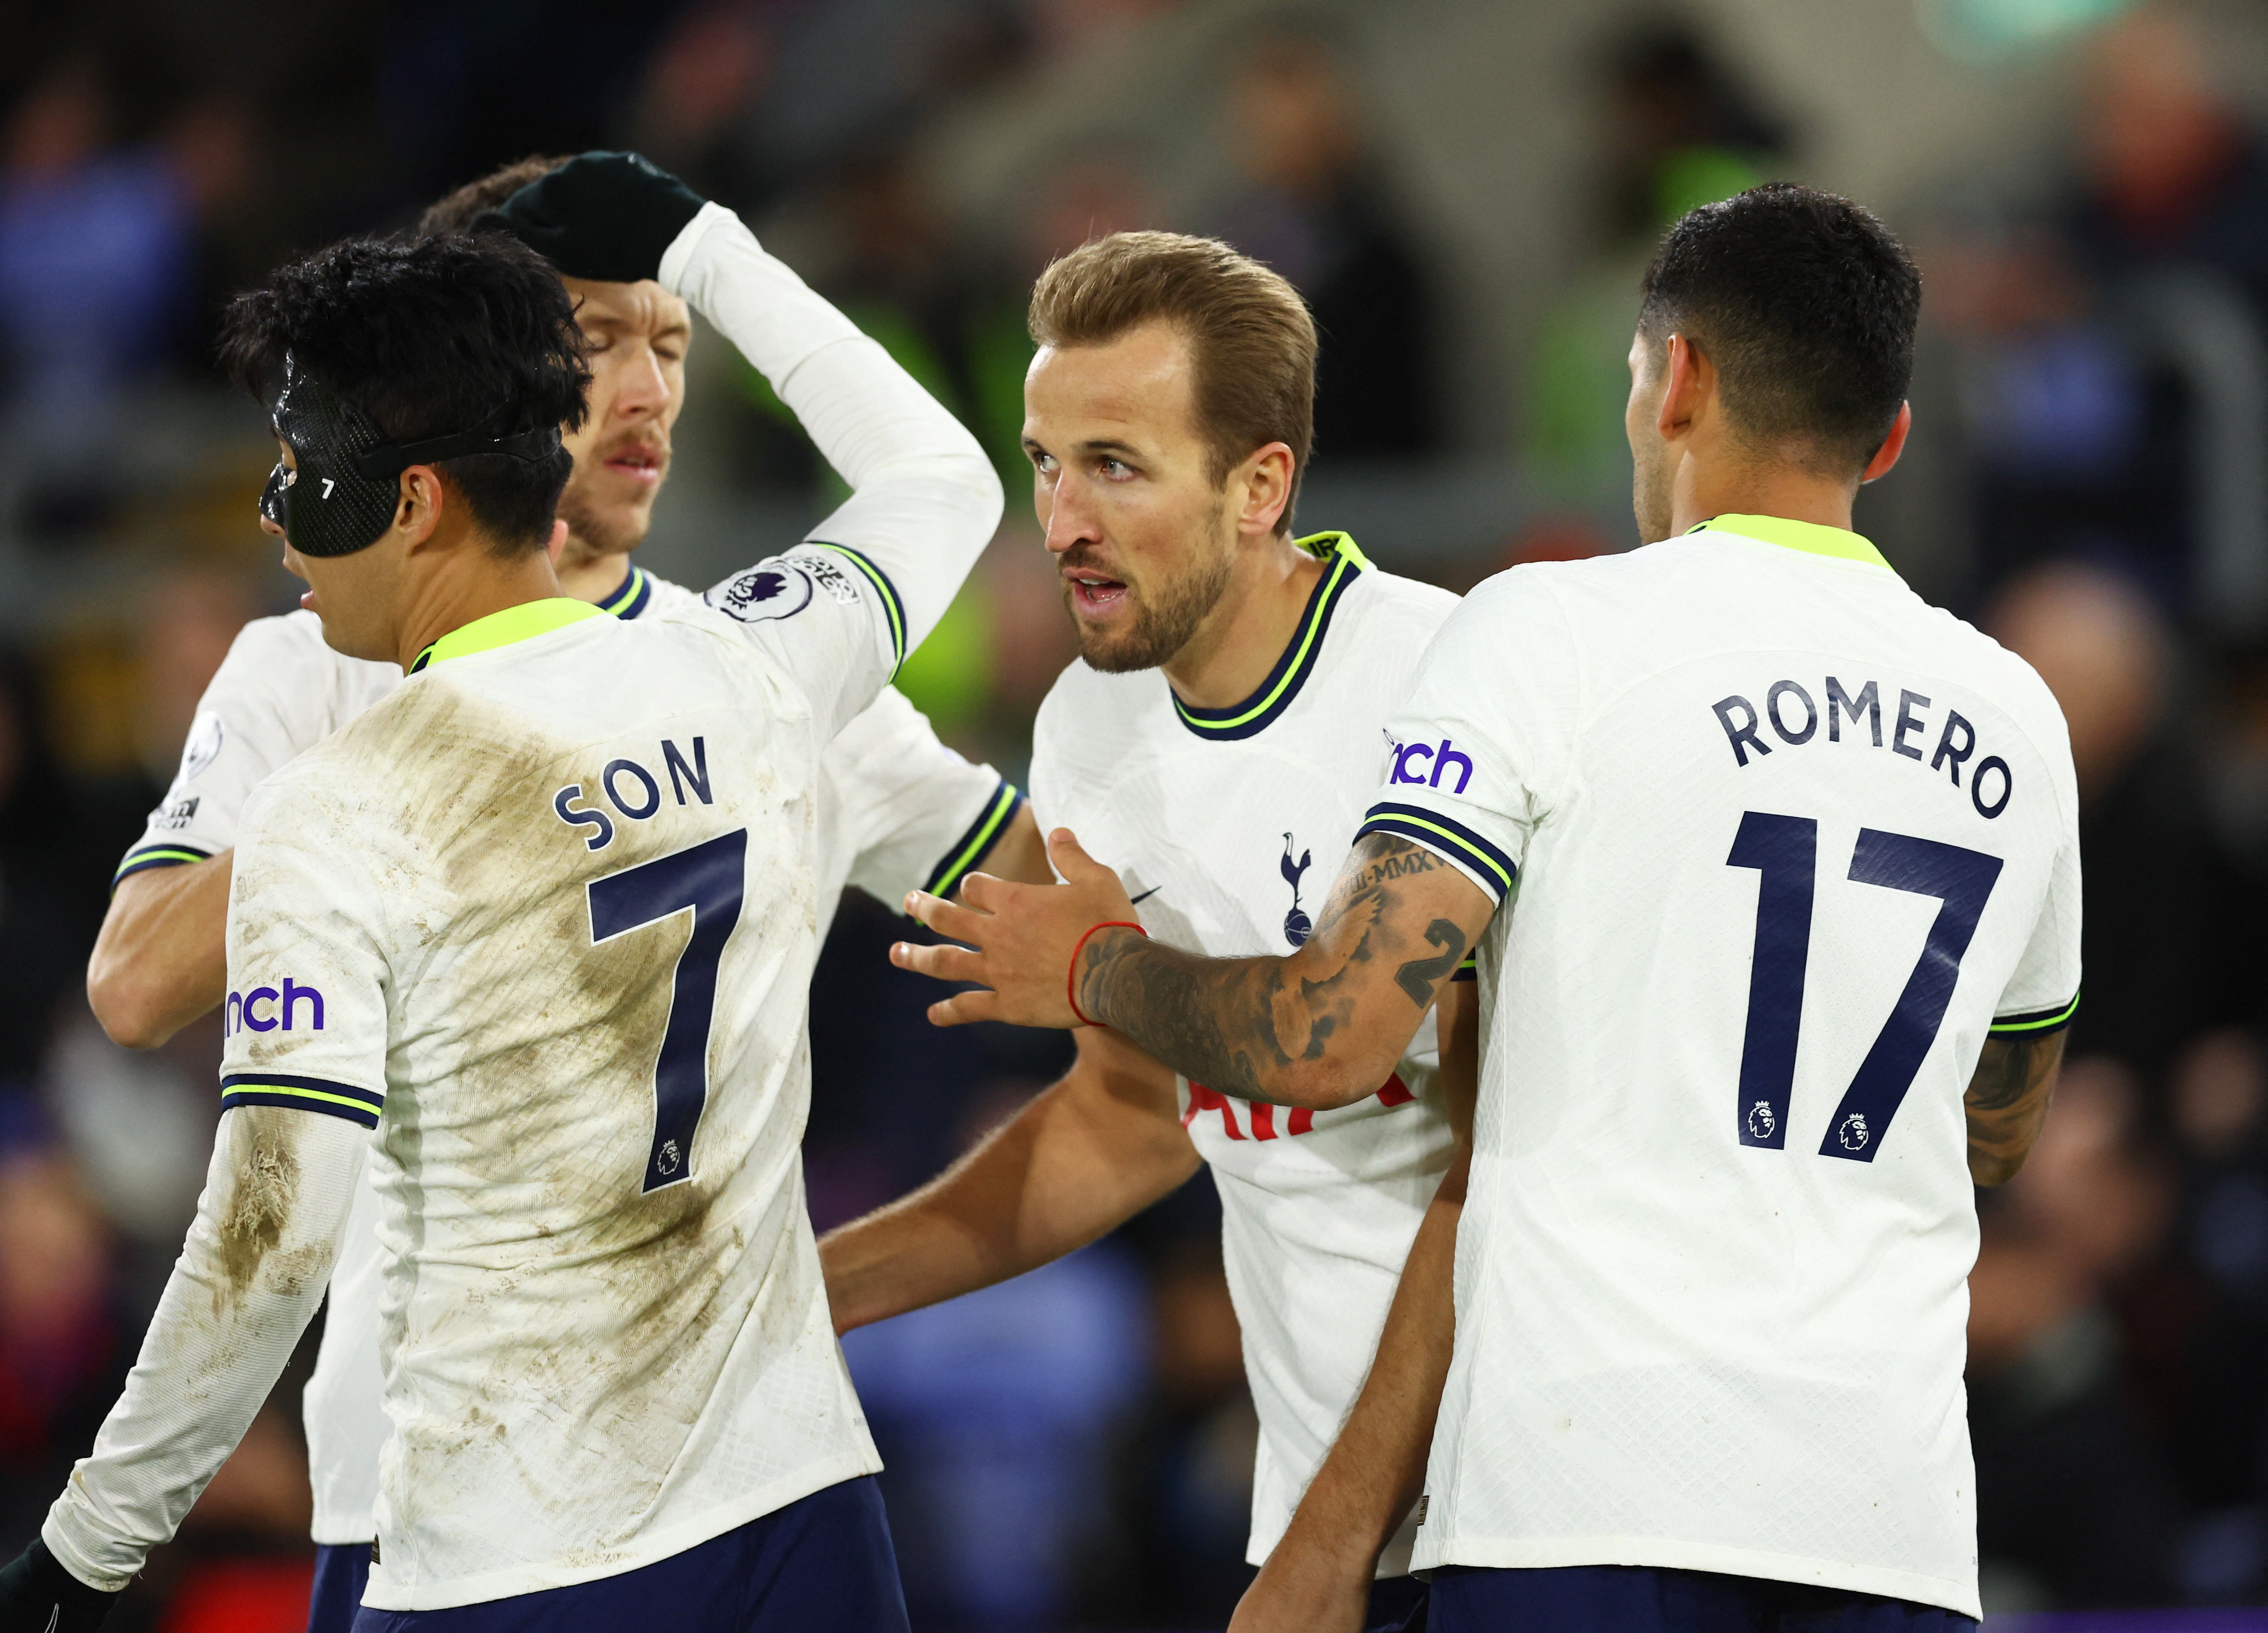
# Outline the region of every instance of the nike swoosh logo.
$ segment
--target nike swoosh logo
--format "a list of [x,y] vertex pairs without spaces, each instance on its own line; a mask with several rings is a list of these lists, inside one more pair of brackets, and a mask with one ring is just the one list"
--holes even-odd
[[1163,886],[1154,886],[1138,895],[1130,898],[1130,905],[1138,905],[1158,893]]

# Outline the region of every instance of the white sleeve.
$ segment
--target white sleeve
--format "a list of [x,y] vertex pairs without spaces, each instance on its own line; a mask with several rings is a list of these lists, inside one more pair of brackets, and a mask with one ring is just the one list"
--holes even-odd
[[847,880],[895,910],[911,889],[949,896],[1007,828],[1023,801],[1021,792],[990,767],[973,764],[939,739],[929,720],[895,688],[886,688],[872,705],[843,729],[822,754],[821,770],[836,792],[836,817],[856,834],[856,852]]
[[254,788],[274,771],[331,733],[399,681],[398,668],[344,658],[324,644],[312,615],[300,614],[253,620],[241,629],[201,698],[176,776],[114,874],[113,883],[142,870],[196,862],[234,847],[244,806]]
[[825,737],[861,711],[939,621],[998,526],[1004,503],[999,480],[976,439],[874,342],[761,246],[733,211],[712,202],[704,207],[663,256],[659,281],[688,300],[764,375],[853,493],[795,550],[747,570],[709,592],[709,603],[739,620],[797,674],[814,700]]
[[370,921],[384,901],[351,857],[321,842],[338,819],[289,779],[261,788],[247,806],[231,890],[220,1128],[206,1190],[123,1395],[51,1511],[41,1534],[58,1559],[79,1579],[99,1588],[122,1588],[152,1546],[166,1541],[263,1403],[322,1298],[384,1096],[387,968]]
[[1580,685],[1580,654],[1544,569],[1517,568],[1486,581],[1452,610],[1418,665],[1404,706],[1388,719],[1388,776],[1357,833],[1392,833],[1441,855],[1501,905],[1513,888],[1531,835],[1548,816],[1566,775]]
[[2007,988],[1996,1005],[1990,1033],[2000,1037],[2039,1037],[2068,1026],[2078,1011],[2080,988],[2081,879],[2075,781],[2066,747],[2058,772],[2061,835],[2045,895],[2029,939]]
[[339,1121],[266,1107],[248,1107],[223,1115],[205,1190],[121,1400],[106,1419],[91,1454],[79,1461],[42,1526],[41,1537],[63,1568],[89,1586],[116,1592],[140,1570],[150,1548],[167,1541],[265,1401],[322,1298],[367,1145],[361,1130]]

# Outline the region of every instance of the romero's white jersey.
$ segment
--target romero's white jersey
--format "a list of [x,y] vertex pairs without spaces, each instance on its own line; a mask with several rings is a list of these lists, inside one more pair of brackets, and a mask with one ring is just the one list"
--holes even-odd
[[[1013,817],[1021,795],[989,767],[973,765],[938,740],[927,720],[898,692],[887,688],[822,751],[817,805],[818,937],[823,942],[844,884],[851,882],[893,906],[915,887],[948,894]],[[326,644],[315,614],[299,612],[247,623],[202,699],[180,773],[120,873],[199,859],[233,848],[246,798],[268,775],[391,694],[402,681],[399,666],[347,658]],[[383,1265],[374,1194],[366,1185],[357,1196],[335,1265],[317,1363],[302,1397],[313,1498],[312,1536],[320,1544],[367,1543],[375,1536],[379,1457],[390,1429],[381,1404],[379,1293]],[[633,567],[621,589],[599,606],[623,619],[699,606],[697,593]]]
[[[1229,710],[1197,710],[1181,704],[1160,671],[1105,674],[1077,661],[1057,680],[1037,716],[1032,773],[1034,807],[1044,827],[1071,827],[1089,853],[1116,867],[1156,938],[1214,956],[1279,955],[1306,940],[1388,760],[1383,725],[1455,598],[1447,592],[1376,570],[1341,533],[1301,541],[1329,565],[1282,660],[1253,697]],[[1260,1563],[1276,1544],[1366,1377],[1401,1269],[1453,1146],[1436,1080],[1433,1026],[1429,1015],[1395,1078],[1359,1105],[1322,1113],[1269,1107],[1182,1082],[1183,1124],[1212,1168],[1224,1208],[1224,1254],[1260,1428],[1248,1559]],[[1380,1562],[1381,1576],[1407,1572],[1410,1528],[1406,1525]]]
[[1432,1453],[1418,1566],[1659,1565],[1841,1587],[1977,1613],[1974,1490],[1962,1383],[1967,1278],[1977,1246],[1962,1097],[1989,1033],[2047,1033],[2067,1020],[2079,987],[2080,883],[2073,769],[2060,710],[2028,665],[1919,598],[1855,533],[1774,519],[1725,516],[1692,534],[1610,559],[1516,568],[1476,589],[1446,623],[1395,724],[1396,766],[1364,825],[1430,846],[1508,907],[1482,942],[1483,1065],[1472,1180],[1457,1241],[1455,1351]]

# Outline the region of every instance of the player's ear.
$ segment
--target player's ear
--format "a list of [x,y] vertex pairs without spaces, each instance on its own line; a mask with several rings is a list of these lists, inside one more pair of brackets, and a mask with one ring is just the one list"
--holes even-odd
[[1295,462],[1288,445],[1274,441],[1256,451],[1241,466],[1232,481],[1237,484],[1242,499],[1238,517],[1239,532],[1255,538],[1273,533],[1289,502]]
[[1688,335],[1675,332],[1667,338],[1662,365],[1665,375],[1664,388],[1657,416],[1657,430],[1666,442],[1682,439],[1714,393],[1716,379],[1714,367]]
[[1866,467],[1860,477],[1861,485],[1871,482],[1888,474],[1896,464],[1907,442],[1911,424],[1911,402],[1903,402],[1889,434]]
[[446,489],[438,472],[431,465],[412,465],[399,476],[397,504],[392,526],[408,548],[415,549],[426,543],[433,535],[448,502]]
[[563,555],[569,532],[567,524],[563,519],[555,518],[546,548],[547,556],[552,567],[556,570]]

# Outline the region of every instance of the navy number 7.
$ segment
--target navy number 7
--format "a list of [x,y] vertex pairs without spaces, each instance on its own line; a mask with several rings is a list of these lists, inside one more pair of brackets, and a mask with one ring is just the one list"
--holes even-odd
[[[1822,1142],[1820,1154],[1871,1163],[1941,1025],[1966,953],[2003,864],[1994,857],[1926,839],[1862,828],[1847,875],[1852,880],[1935,897],[1941,902],[1918,959],[1894,1008],[1847,1088]],[[1745,813],[1727,864],[1760,872],[1757,920],[1737,1112],[1741,1144],[1783,1149],[1806,975],[1815,874],[1817,821],[1812,820],[1752,812]]]
[[642,1189],[647,1193],[690,1177],[693,1140],[707,1100],[707,1058],[719,959],[741,911],[747,838],[743,828],[593,881],[586,890],[594,945],[689,908],[693,916],[692,934],[674,968],[671,1005],[656,1066],[654,1134]]

